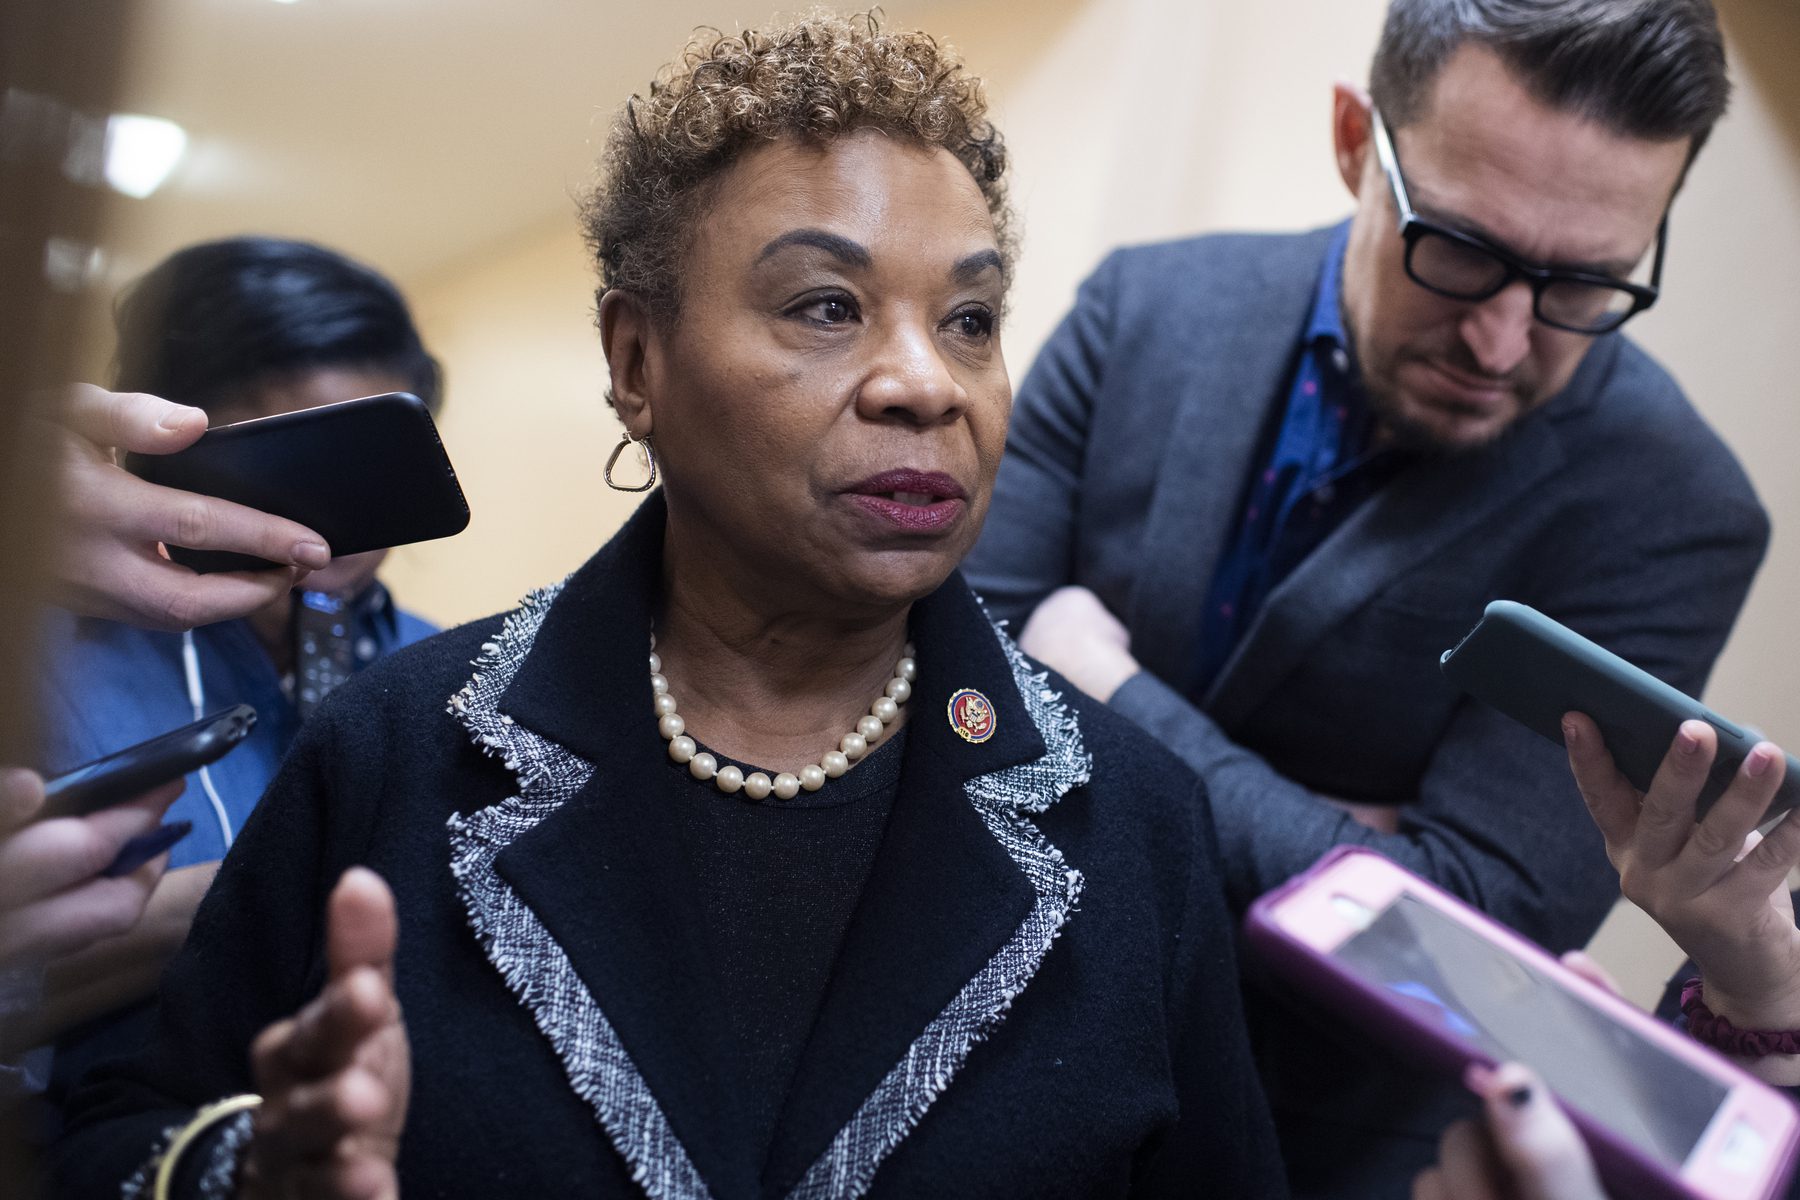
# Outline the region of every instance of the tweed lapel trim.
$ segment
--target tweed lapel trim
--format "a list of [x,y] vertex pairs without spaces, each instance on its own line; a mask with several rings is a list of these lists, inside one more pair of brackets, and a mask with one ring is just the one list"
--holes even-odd
[[[475,813],[450,817],[451,870],[472,928],[485,953],[551,1043],[577,1094],[589,1103],[610,1140],[651,1200],[710,1200],[711,1193],[607,1017],[539,918],[494,869],[500,852],[579,793],[592,775],[595,765],[501,713],[497,704],[526,658],[562,583],[530,594],[476,660],[474,675],[447,705],[481,750],[502,760],[519,779],[520,793]],[[1014,682],[1047,750],[1043,756],[967,780],[963,789],[983,824],[1036,892],[1032,908],[1007,942],[924,1029],[789,1194],[792,1200],[859,1197],[866,1192],[881,1164],[917,1125],[961,1068],[974,1045],[991,1035],[1031,980],[1073,913],[1085,881],[1030,819],[1091,778],[1092,764],[1075,715],[1004,633],[995,628]]]
[[495,641],[484,644],[472,678],[449,700],[449,709],[483,751],[499,758],[519,778],[520,794],[468,815],[453,815],[448,822],[452,872],[476,938],[507,984],[527,1008],[561,1060],[574,1091],[590,1104],[612,1143],[630,1166],[634,1180],[653,1198],[708,1198],[710,1193],[613,1028],[580,979],[570,959],[533,911],[493,869],[499,853],[577,794],[595,770],[593,764],[518,725],[498,710],[498,701],[516,675],[563,583],[532,593],[507,619]]
[[1047,749],[1044,756],[967,780],[964,791],[986,828],[1029,881],[1036,895],[1031,909],[1009,939],[919,1035],[790,1193],[791,1200],[822,1200],[827,1197],[860,1197],[869,1188],[880,1165],[917,1125],[964,1064],[971,1049],[1001,1025],[1015,999],[1024,991],[1070,918],[1085,880],[1030,819],[1091,778],[1092,765],[1076,716],[1048,685],[1047,673],[1033,672],[1014,642],[994,626],[1020,696]]

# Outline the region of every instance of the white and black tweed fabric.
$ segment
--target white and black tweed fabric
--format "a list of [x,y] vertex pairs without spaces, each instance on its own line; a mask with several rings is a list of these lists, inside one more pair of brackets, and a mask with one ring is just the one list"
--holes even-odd
[[[197,1200],[227,1200],[237,1194],[238,1177],[253,1131],[254,1114],[244,1110],[221,1125],[199,1144],[204,1148],[194,1151],[207,1156],[195,1183]],[[168,1148],[182,1127],[174,1126],[164,1130],[151,1155],[120,1187],[120,1200],[153,1200],[154,1182]]]
[[[502,759],[519,780],[519,795],[449,822],[453,874],[472,927],[485,952],[555,1049],[575,1091],[588,1102],[636,1181],[653,1200],[708,1200],[709,1190],[609,1021],[537,916],[493,869],[498,853],[581,791],[595,767],[562,746],[518,725],[498,710],[498,701],[523,664],[561,584],[529,595],[476,660],[474,676],[450,699],[450,709],[482,749]],[[1074,909],[1084,880],[1029,819],[1090,778],[1091,764],[1076,717],[997,627],[1016,685],[1048,751],[1041,758],[969,780],[964,789],[985,827],[1025,875],[1037,894],[1031,910],[1009,940],[920,1034],[789,1194],[796,1200],[862,1196],[884,1159],[904,1140],[960,1069],[973,1045],[992,1033],[1032,978]]]

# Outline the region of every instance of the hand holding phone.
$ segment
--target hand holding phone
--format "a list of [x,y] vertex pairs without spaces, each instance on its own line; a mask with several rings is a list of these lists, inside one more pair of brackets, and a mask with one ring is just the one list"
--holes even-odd
[[[118,451],[154,458],[185,450],[207,430],[206,413],[149,395],[108,392],[90,385],[74,385],[53,419],[30,422],[56,472],[57,488],[67,502],[60,506],[50,573],[57,602],[78,613],[150,628],[177,630],[243,616],[283,596],[306,572],[326,566],[332,556],[322,537],[304,525],[220,499],[148,483],[123,470],[114,459]],[[158,546],[186,540],[205,549],[245,554],[259,569],[201,578],[163,556]]]
[[[214,428],[182,452],[155,456],[132,454],[125,461],[126,469],[153,483],[219,498],[294,521],[319,532],[337,557],[454,535],[468,525],[469,509],[425,403],[409,393],[396,392],[292,411]],[[260,558],[180,545],[179,537],[168,545],[170,559],[201,573],[261,569],[272,565]]]
[[1800,1113],[1781,1095],[1721,1058],[1560,964],[1547,953],[1436,887],[1380,856],[1360,848],[1339,847],[1307,872],[1255,902],[1247,919],[1247,948],[1276,975],[1339,1021],[1386,1042],[1409,1059],[1456,1076],[1472,1063],[1524,1062],[1542,1076],[1580,1128],[1612,1194],[1652,1200],[1770,1200],[1787,1179],[1800,1138]]
[[245,739],[255,727],[257,715],[251,705],[239,704],[167,733],[162,734],[70,770],[45,782],[41,819],[85,815],[124,802],[218,760]]
[[[1526,605],[1500,599],[1489,604],[1476,628],[1440,658],[1443,672],[1458,687],[1548,739],[1562,743],[1564,714],[1582,712],[1596,721],[1617,766],[1640,792],[1646,791],[1683,721],[1699,719],[1716,730],[1719,748],[1707,781],[1698,796],[1694,814],[1701,818],[1730,783],[1758,737],[1666,683]],[[1789,759],[1786,781],[1760,819],[1765,822],[1800,804],[1800,765]]]
[[[1647,793],[1639,792],[1617,772],[1597,727],[1587,718],[1576,714],[1568,719],[1566,738],[1574,776],[1620,876],[1623,894],[1657,921],[1695,962],[1704,981],[1707,1006],[1741,1029],[1784,1030],[1800,1028],[1800,930],[1796,926],[1787,873],[1800,861],[1800,821],[1790,816],[1763,837],[1753,831],[1782,778],[1786,759],[1767,742],[1755,747],[1728,788],[1698,824],[1693,819],[1694,797],[1706,782],[1717,739],[1710,725],[1697,721],[1684,724]],[[1758,1074],[1784,1084],[1800,1084],[1795,1064],[1774,1060],[1758,1066]]]
[[117,863],[135,839],[160,837],[158,822],[181,791],[180,779],[81,819],[47,822],[39,818],[44,799],[42,780],[31,770],[0,768],[0,969],[40,964],[126,930],[136,923],[163,872],[141,870],[160,850],[119,875],[95,874],[93,863],[110,859]]

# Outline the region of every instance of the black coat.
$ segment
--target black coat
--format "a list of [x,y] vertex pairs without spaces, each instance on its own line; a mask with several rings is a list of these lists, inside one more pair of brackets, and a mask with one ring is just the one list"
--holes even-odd
[[[679,1196],[1277,1196],[1284,1193],[1269,1119],[1248,1052],[1206,795],[1173,756],[1060,680],[1039,677],[996,633],[958,576],[913,609],[920,666],[893,811],[765,1163],[744,1141],[722,1064],[730,1060],[711,963],[698,950],[698,885],[648,773],[663,768],[644,659],[659,566],[664,507],[656,497],[556,594],[405,650],[344,686],[306,730],[224,866],[164,984],[156,1045],[91,1081],[76,1097],[57,1157],[61,1195],[112,1199],[164,1130],[206,1101],[250,1089],[245,1049],[258,1030],[299,1007],[320,988],[322,900],[347,865],[368,864],[394,888],[401,928],[396,980],[412,1046],[414,1083],[399,1165],[410,1197]],[[978,745],[958,737],[945,716],[952,692],[977,688],[993,702],[996,732]]]

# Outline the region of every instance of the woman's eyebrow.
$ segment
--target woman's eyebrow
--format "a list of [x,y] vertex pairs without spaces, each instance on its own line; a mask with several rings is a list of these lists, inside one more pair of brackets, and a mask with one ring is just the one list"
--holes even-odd
[[990,269],[1004,273],[1004,264],[997,250],[990,248],[969,254],[957,262],[952,269],[950,275],[953,282],[960,284],[968,284],[983,272]]
[[759,264],[788,247],[812,247],[831,255],[848,266],[867,270],[872,264],[872,258],[866,247],[843,236],[814,228],[801,228],[781,234],[766,244],[756,260]]

